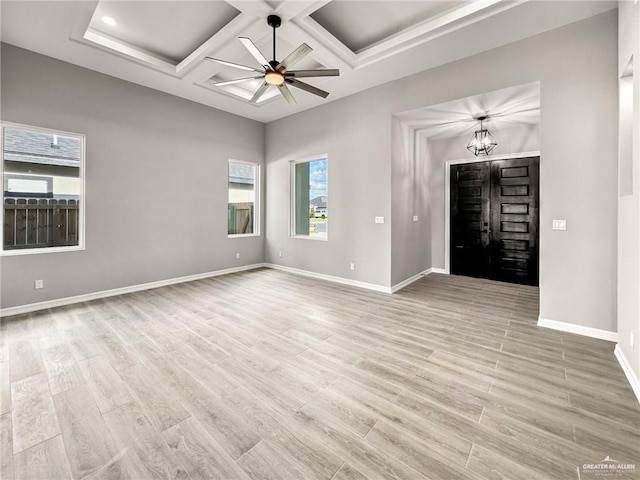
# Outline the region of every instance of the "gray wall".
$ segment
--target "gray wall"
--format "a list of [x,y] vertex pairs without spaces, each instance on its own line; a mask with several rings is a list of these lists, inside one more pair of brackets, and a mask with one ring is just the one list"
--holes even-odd
[[[434,264],[430,212],[435,193],[424,184],[439,174],[412,163],[410,155],[397,149],[403,137],[392,137],[393,114],[534,81],[541,81],[541,317],[612,331],[616,329],[617,83],[617,13],[611,12],[393,82],[266,125],[253,122],[5,45],[2,58],[2,117],[6,120],[87,134],[87,251],[2,258],[2,307],[7,307],[265,261],[388,287]],[[321,153],[329,155],[329,242],[289,238],[288,232],[289,204],[289,160]],[[266,154],[266,249],[261,238],[226,239],[226,163],[229,157],[260,162]],[[568,230],[560,233],[549,229],[553,218],[567,218]],[[33,291],[33,279],[45,279],[45,290]],[[412,208],[421,219],[416,226],[410,221]],[[386,224],[374,225],[374,216],[385,216]],[[406,169],[413,169],[407,186]],[[155,200],[158,205],[140,206]],[[235,261],[236,250],[243,256]]]
[[[611,331],[616,331],[616,307],[617,103],[617,11],[610,12],[387,84],[269,124],[266,131],[267,191],[267,229],[266,260],[270,262],[358,280],[384,286],[392,285],[391,258],[392,240],[406,235],[406,223],[388,219],[400,184],[392,181],[407,166],[401,161],[392,161],[392,114],[534,81],[541,81],[541,245],[541,317]],[[312,242],[288,237],[288,160],[320,152],[330,153],[329,195],[331,207],[329,242]],[[427,245],[428,240],[414,237],[406,241],[397,240],[409,253]],[[569,229],[562,232],[551,231],[551,220],[565,218]],[[373,224],[375,214],[387,216],[385,225]],[[406,263],[406,258],[394,250],[394,262]],[[358,263],[355,273],[348,270],[350,260]],[[284,251],[284,258],[278,258],[278,251]],[[391,227],[398,229],[397,235],[392,234]]]
[[[432,191],[427,187],[431,172],[431,164],[422,160],[422,153],[426,145],[424,139],[416,136],[415,131],[394,118],[392,124],[392,157],[391,188],[393,193],[391,197],[392,214],[391,221],[391,285],[394,286],[413,276],[425,271],[432,266],[431,250],[429,246],[430,234]],[[418,216],[418,222],[413,221],[413,215]]]
[[[1,304],[3,308],[262,262],[264,243],[262,237],[227,239],[227,160],[231,158],[263,163],[265,125],[4,44],[2,48],[2,120],[86,134],[86,251],[2,257]],[[34,279],[44,279],[45,289],[36,291],[32,288]],[[235,259],[235,252],[242,254],[240,260]]]
[[[267,223],[265,260],[267,262],[389,287],[390,275],[390,161],[390,117],[386,99],[381,99],[371,91],[349,97],[267,125],[266,157],[267,161]],[[288,237],[290,190],[290,161],[321,153],[328,154],[328,179],[329,241],[321,241]],[[386,224],[374,224],[374,216],[385,216]],[[385,137],[374,137],[379,132],[385,132]],[[350,270],[350,263],[356,263],[355,271]],[[281,250],[284,257],[278,257]]]
[[[636,379],[640,379],[640,210],[640,31],[640,5],[629,2],[620,2],[619,29],[619,59],[618,78],[633,54],[634,65],[633,79],[634,83],[632,145],[632,177],[633,193],[624,195],[622,190],[618,201],[618,323],[619,347],[636,375]],[[630,334],[634,335],[634,348],[631,347]],[[630,102],[629,98],[621,99],[621,101]],[[620,128],[624,132],[624,124]]]
[[[470,134],[465,136],[449,138],[438,140],[427,140],[427,148],[421,160],[430,165],[431,174],[428,181],[428,189],[430,193],[430,240],[432,263],[432,268],[445,269],[445,165],[447,161],[454,161],[466,159],[473,160],[477,158],[465,148],[470,139]],[[499,144],[493,152],[494,156],[540,151],[540,140],[539,125],[503,129],[489,129]]]

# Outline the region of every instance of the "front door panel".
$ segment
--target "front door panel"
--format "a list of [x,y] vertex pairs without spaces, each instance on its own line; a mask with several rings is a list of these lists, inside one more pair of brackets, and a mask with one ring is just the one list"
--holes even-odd
[[491,224],[492,278],[503,281],[533,285],[538,285],[538,158],[523,158],[521,159],[498,160],[491,162]]
[[489,165],[485,163],[476,163],[452,166],[451,175],[451,258],[452,272],[456,274],[477,277],[488,278],[490,274],[490,240],[488,236],[490,216],[489,206],[490,196],[490,172]]
[[531,157],[456,165],[451,166],[451,272],[455,274],[486,278],[515,283],[538,285],[538,235],[539,157]]

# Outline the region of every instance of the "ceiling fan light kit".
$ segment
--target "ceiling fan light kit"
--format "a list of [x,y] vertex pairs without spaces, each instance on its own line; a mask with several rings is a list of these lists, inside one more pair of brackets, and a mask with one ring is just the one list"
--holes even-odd
[[269,71],[265,73],[265,75],[264,79],[267,84],[276,86],[281,85],[285,83],[285,79],[283,75],[281,73],[274,71]]
[[326,99],[329,93],[316,87],[301,81],[297,78],[315,77],[340,76],[339,69],[288,70],[292,66],[310,53],[313,49],[304,43],[296,49],[281,62],[276,60],[276,29],[280,27],[282,20],[278,15],[269,15],[266,22],[273,30],[273,60],[269,61],[266,58],[249,38],[239,36],[239,39],[252,56],[261,66],[263,70],[256,68],[210,57],[204,58],[223,65],[247,71],[251,71],[261,75],[217,82],[213,86],[225,86],[240,83],[247,81],[262,79],[263,83],[248,102],[256,104],[270,86],[275,86],[288,103],[295,104],[295,99],[289,90],[288,85],[295,87]]
[[480,122],[480,129],[475,131],[467,147],[475,156],[488,155],[497,147],[497,143],[487,129],[483,128],[483,121],[487,119],[487,116],[482,116],[477,118]]

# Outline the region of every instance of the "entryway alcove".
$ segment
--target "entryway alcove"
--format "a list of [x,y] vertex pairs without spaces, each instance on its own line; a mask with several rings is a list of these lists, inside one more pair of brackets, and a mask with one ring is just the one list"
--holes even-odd
[[[540,156],[540,82],[533,82],[451,101],[395,115],[395,119],[401,126],[405,143],[411,143],[412,147],[404,149],[406,155],[412,155],[415,170],[414,193],[416,198],[414,212],[404,214],[428,220],[428,227],[422,230],[421,241],[429,253],[431,271],[479,277],[532,285],[538,285],[538,221],[539,163],[544,161]],[[466,148],[479,125],[479,116],[488,116],[484,124],[499,145],[487,156],[476,156]],[[460,172],[468,178],[461,185],[454,181]],[[479,178],[466,185],[475,174]],[[461,210],[460,201],[467,205]],[[455,226],[461,220],[463,225]]]

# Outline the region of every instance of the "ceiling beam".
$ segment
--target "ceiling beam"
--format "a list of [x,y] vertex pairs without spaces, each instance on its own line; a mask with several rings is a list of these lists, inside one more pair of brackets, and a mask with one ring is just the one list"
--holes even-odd
[[448,10],[382,40],[357,52],[357,63],[356,68],[361,68],[424,43],[428,41],[446,34],[517,6],[530,0],[517,0],[510,2],[504,2],[500,0],[477,0]]
[[[283,26],[283,33],[286,32],[287,39],[295,44],[305,42],[309,44],[314,50],[313,57],[318,59],[323,65],[333,68],[338,68],[345,71],[352,71],[357,59],[354,53],[334,37],[310,17],[293,19]],[[314,39],[314,43],[309,41],[310,37]]]
[[176,66],[176,72],[186,79],[189,77],[188,73],[193,71],[196,67],[202,64],[204,57],[213,53],[219,50],[229,43],[237,39],[237,37],[245,32],[252,24],[256,22],[256,18],[240,13],[230,22],[201,45]]

